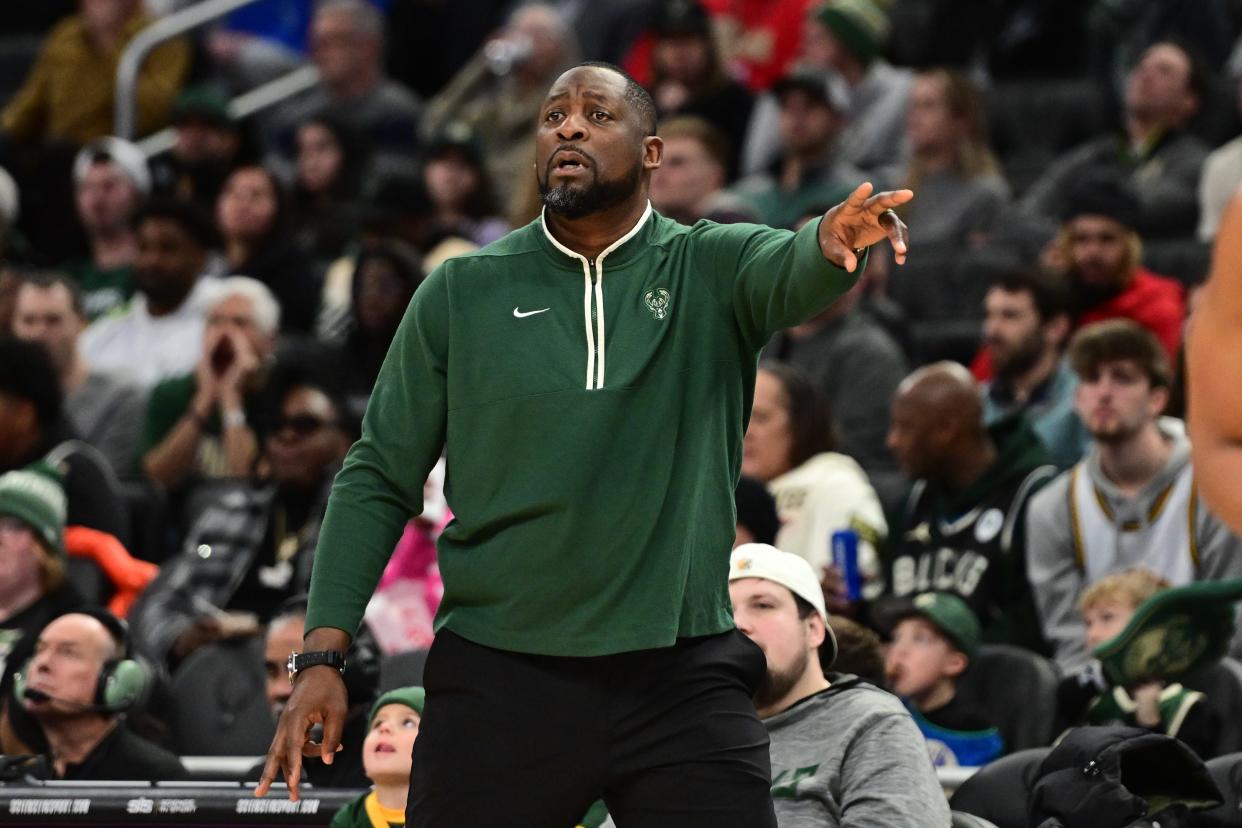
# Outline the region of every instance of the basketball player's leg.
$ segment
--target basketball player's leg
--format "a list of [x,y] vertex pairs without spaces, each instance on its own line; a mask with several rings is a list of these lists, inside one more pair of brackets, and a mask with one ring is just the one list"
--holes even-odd
[[768,734],[754,710],[752,697],[767,668],[762,651],[742,634],[734,631],[720,635],[683,641],[669,650],[635,654],[634,664],[613,680],[615,698],[610,709],[612,751],[604,799],[619,828],[776,828],[770,793],[771,776]]
[[414,750],[407,824],[427,828],[572,828],[595,800],[602,785],[603,730],[599,722],[599,682],[590,678],[590,660],[531,656],[487,648],[442,630],[431,647],[424,675],[427,701]]

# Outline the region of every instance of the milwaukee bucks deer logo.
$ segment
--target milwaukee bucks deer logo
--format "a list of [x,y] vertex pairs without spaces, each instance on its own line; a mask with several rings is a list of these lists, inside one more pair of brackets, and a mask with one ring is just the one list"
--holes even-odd
[[661,288],[647,291],[644,295],[643,299],[646,305],[652,314],[656,319],[661,320],[666,317],[671,297],[668,290]]

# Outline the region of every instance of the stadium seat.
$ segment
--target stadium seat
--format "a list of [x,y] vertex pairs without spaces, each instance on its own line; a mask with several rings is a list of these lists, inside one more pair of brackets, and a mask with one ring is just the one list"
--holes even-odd
[[1197,285],[1206,279],[1211,262],[1211,245],[1192,239],[1157,239],[1159,240],[1144,240],[1142,260],[1144,265],[1155,273],[1173,278],[1187,286]]
[[1189,824],[1193,828],[1234,828],[1242,823],[1242,753],[1236,753],[1212,759],[1206,763],[1208,769],[1224,798],[1225,802],[1212,810],[1195,814]]
[[67,560],[66,575],[67,579],[89,605],[102,606],[106,604],[113,590],[104,573],[94,561],[76,556],[69,556]]
[[1210,668],[1187,677],[1183,683],[1187,687],[1204,693],[1209,707],[1216,712],[1220,728],[1217,749],[1218,756],[1242,752],[1242,716],[1238,715],[1242,708],[1242,663],[1227,657]]
[[412,686],[422,686],[423,670],[429,650],[413,650],[383,656],[380,665],[380,685],[379,692],[383,693],[399,687]]
[[987,820],[968,813],[953,810],[951,814],[952,820],[951,824],[952,828],[998,828],[995,824]]
[[1015,196],[1020,196],[1044,171],[1050,163],[1063,153],[1108,131],[1116,110],[1099,84],[1090,78],[1053,80],[1025,80],[996,84],[987,92],[986,103],[992,146],[998,155]]
[[266,753],[275,730],[266,698],[262,639],[251,638],[226,641],[207,646],[191,654],[179,667],[173,676],[170,691],[173,707],[168,718],[174,750],[182,755],[257,755]]
[[[955,812],[959,811],[988,820],[998,828],[1028,828],[1028,798],[1042,763],[1051,749],[1043,747],[1018,752],[1001,758],[980,769],[957,789],[950,800],[950,806]],[[1020,686],[1020,682],[1015,679],[1014,685]]]
[[999,729],[1007,751],[1020,751],[1050,744],[1054,736],[1058,674],[1052,661],[1024,649],[1007,645],[983,645],[960,681],[958,691],[961,696],[984,711],[986,715]]

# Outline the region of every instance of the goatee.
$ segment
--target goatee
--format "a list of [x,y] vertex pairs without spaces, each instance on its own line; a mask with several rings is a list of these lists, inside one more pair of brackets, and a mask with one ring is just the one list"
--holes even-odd
[[636,165],[624,178],[611,181],[600,181],[595,174],[595,168],[591,167],[591,180],[588,185],[564,184],[554,187],[549,186],[550,176],[543,177],[538,181],[542,204],[550,211],[568,219],[577,219],[607,209],[623,202],[630,198],[638,187],[640,167]]

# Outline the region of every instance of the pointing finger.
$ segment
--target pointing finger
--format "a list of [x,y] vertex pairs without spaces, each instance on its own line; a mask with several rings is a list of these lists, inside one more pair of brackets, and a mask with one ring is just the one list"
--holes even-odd
[[913,191],[906,189],[901,190],[887,191],[877,194],[866,200],[866,209],[874,214],[878,214],[884,210],[893,208],[911,201],[914,197]]
[[857,187],[847,198],[844,203],[846,207],[852,211],[855,211],[864,209],[873,190],[873,185],[869,182],[864,182]]

